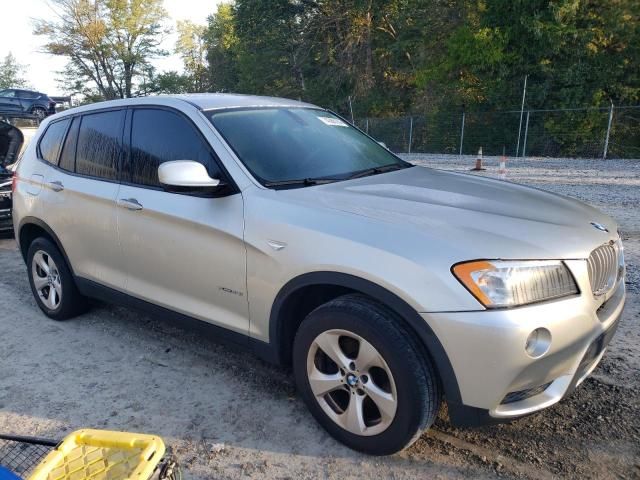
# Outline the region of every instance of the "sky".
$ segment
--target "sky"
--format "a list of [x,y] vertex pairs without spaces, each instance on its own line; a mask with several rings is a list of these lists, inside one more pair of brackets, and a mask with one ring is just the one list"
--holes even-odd
[[[67,61],[63,58],[51,56],[40,52],[45,38],[33,35],[33,18],[46,18],[51,15],[52,11],[46,0],[2,0],[2,14],[0,18],[0,60],[10,52],[17,58],[18,62],[26,66],[25,76],[31,87],[39,91],[55,96],[64,94],[56,81],[56,72],[62,70]],[[165,38],[161,47],[168,51],[173,52],[176,40],[176,21],[181,20],[190,20],[196,23],[205,24],[207,16],[215,11],[220,0],[164,0],[164,6],[169,15],[169,22],[174,32]],[[174,54],[152,62],[159,71],[177,70],[182,72],[182,63],[179,57]]]

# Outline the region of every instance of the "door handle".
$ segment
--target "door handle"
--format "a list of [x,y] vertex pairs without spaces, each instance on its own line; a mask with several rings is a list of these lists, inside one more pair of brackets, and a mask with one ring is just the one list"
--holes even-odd
[[119,199],[117,203],[119,207],[127,208],[129,210],[135,211],[144,209],[143,208],[143,207],[136,199],[132,198],[127,198],[129,199]]
[[59,181],[52,181],[47,184],[47,187],[51,189],[51,190],[55,192],[59,192],[64,190],[64,188],[63,184]]

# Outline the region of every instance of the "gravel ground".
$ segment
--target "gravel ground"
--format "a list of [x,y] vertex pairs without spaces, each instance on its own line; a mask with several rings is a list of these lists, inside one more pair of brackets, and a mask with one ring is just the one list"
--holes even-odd
[[[59,323],[47,320],[38,310],[29,290],[25,267],[12,240],[0,240],[0,353],[0,431],[58,438],[81,426],[158,433],[175,449],[187,478],[199,479],[254,478],[469,478],[640,478],[640,226],[640,161],[532,160],[509,163],[507,179],[577,197],[613,215],[620,223],[626,245],[628,301],[621,325],[600,366],[569,398],[539,414],[504,425],[465,430],[449,427],[444,409],[434,427],[406,452],[380,459],[357,454],[335,442],[316,425],[295,392],[290,374],[247,355],[140,313],[119,307],[99,304],[81,318]],[[410,160],[437,167],[465,171],[473,164],[473,158],[413,155]],[[497,176],[497,159],[487,159],[485,175]]]

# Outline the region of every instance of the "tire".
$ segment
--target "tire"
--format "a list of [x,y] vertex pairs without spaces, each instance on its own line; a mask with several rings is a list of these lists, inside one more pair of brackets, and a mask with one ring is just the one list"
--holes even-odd
[[[354,450],[373,455],[387,455],[395,453],[411,445],[435,420],[441,401],[439,381],[430,361],[404,328],[399,317],[380,303],[358,294],[350,294],[335,299],[315,309],[302,322],[294,340],[293,353],[293,368],[297,387],[314,418],[336,439]],[[358,398],[362,398],[361,409],[357,410]],[[328,388],[334,389],[327,394],[321,393]],[[358,417],[361,421],[348,420]],[[325,351],[331,351],[331,358]]]
[[31,113],[36,116],[41,120],[45,119],[47,117],[47,113],[46,109],[42,107],[36,106],[31,109]]
[[[76,316],[86,311],[88,305],[87,300],[78,290],[70,270],[58,248],[47,238],[39,237],[30,244],[27,255],[27,263],[29,282],[36,302],[45,315],[55,320],[65,320]],[[46,268],[42,267],[43,263]]]

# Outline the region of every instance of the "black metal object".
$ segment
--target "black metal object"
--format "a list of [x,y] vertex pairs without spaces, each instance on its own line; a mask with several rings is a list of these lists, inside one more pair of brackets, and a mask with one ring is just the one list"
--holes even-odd
[[43,438],[9,435],[4,435],[0,434],[0,465],[22,477],[27,477],[52,449],[56,448],[58,441]]
[[534,396],[539,394],[543,392],[550,386],[552,382],[547,383],[542,385],[527,389],[508,393],[504,398],[500,404],[503,405],[518,402],[523,400]]

